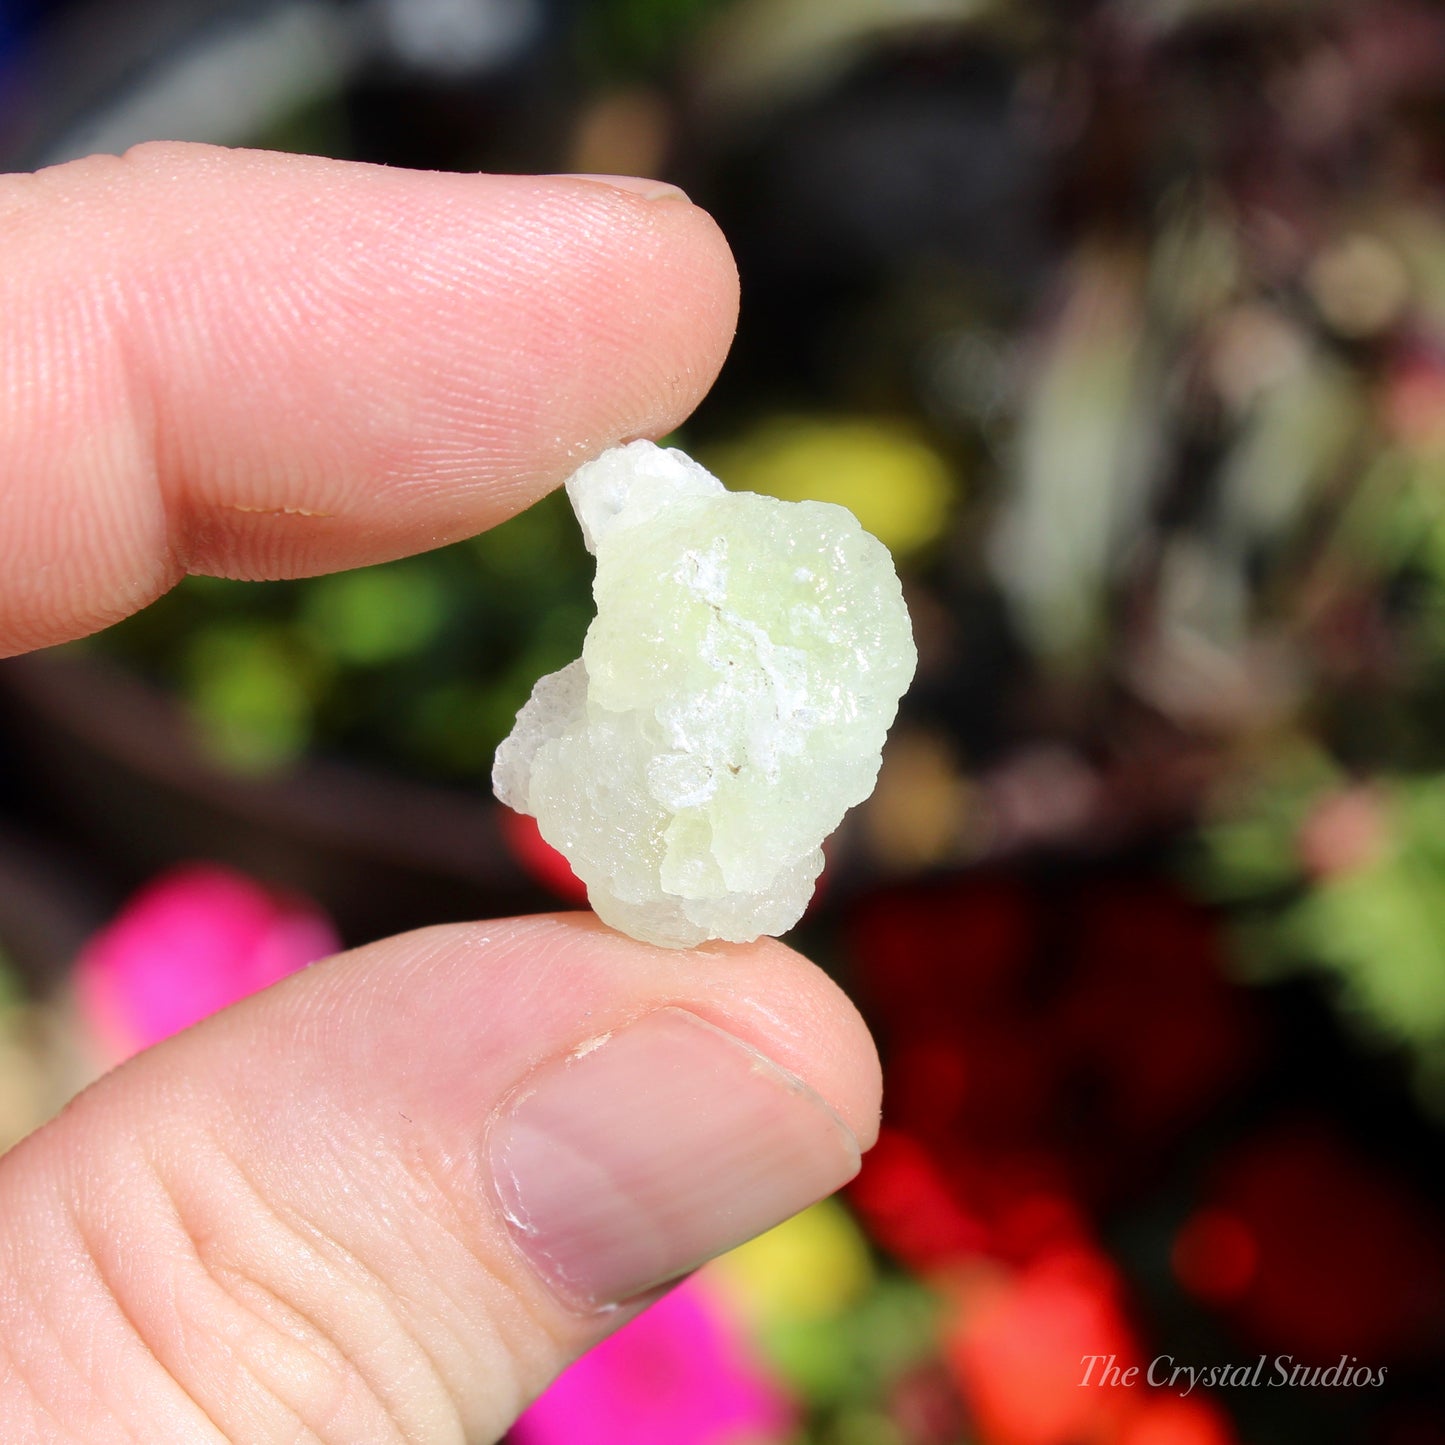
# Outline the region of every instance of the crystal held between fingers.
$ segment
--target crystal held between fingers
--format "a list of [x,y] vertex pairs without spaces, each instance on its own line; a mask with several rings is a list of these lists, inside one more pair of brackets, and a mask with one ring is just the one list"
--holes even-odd
[[493,787],[504,804],[535,817],[543,837],[567,857],[604,922],[643,941],[682,948],[715,938],[741,942],[787,930],[801,917],[822,866],[821,842],[875,786],[883,741],[917,663],[910,622],[890,555],[843,507],[732,492],[684,453],[639,440],[587,462],[567,483],[568,494],[597,567],[593,590],[597,608],[579,660],[539,681],[495,759]]

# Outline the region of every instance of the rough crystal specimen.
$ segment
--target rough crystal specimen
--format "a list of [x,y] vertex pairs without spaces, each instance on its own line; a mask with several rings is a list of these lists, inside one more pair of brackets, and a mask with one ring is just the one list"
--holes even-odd
[[496,757],[492,782],[501,801],[537,819],[542,836],[568,858],[602,920],[643,941],[684,948],[712,938],[745,941],[786,930],[800,918],[823,862],[819,844],[875,785],[883,740],[917,663],[909,619],[889,553],[844,507],[731,492],[684,453],[640,441],[611,450],[580,468],[566,487],[596,564],[596,611],[579,660],[539,681]]

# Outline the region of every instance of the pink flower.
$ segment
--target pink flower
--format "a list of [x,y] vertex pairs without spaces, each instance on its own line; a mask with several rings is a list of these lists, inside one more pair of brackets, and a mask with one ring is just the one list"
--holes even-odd
[[305,899],[272,893],[240,873],[215,865],[190,863],[166,872],[133,896],[118,916],[88,942],[76,966],[75,989],[81,1011],[114,1063],[337,950],[340,943],[328,918]]
[[736,1322],[704,1281],[695,1278],[684,1283],[568,1369],[521,1417],[508,1439],[516,1445],[743,1445],[784,1439],[792,1424],[792,1411],[784,1395],[752,1359]]

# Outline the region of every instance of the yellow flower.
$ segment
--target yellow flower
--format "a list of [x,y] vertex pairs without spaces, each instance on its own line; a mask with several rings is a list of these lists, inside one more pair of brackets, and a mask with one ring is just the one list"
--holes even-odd
[[705,1273],[754,1327],[825,1320],[840,1314],[862,1294],[872,1281],[873,1268],[866,1242],[848,1213],[838,1202],[828,1199],[713,1262]]
[[900,422],[775,416],[742,437],[713,449],[702,460],[733,490],[758,492],[791,501],[816,500],[844,505],[899,558],[920,550],[942,534],[954,488],[949,466],[912,428]]

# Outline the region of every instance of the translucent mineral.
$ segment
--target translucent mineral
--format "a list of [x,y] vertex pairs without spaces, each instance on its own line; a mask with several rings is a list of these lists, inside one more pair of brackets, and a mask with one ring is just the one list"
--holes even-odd
[[909,619],[889,552],[842,506],[730,492],[687,454],[639,440],[587,462],[566,485],[595,566],[596,611],[578,661],[540,680],[494,760],[493,787],[504,804],[536,818],[542,837],[567,857],[602,920],[637,939],[679,948],[716,938],[743,942],[787,930],[801,917],[823,863],[820,843],[874,787],[884,738],[917,663]]

